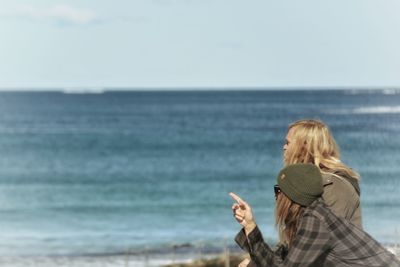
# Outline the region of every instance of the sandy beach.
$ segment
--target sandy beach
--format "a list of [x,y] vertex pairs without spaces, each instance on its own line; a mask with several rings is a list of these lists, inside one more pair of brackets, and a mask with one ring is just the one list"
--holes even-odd
[[[42,256],[20,257],[0,257],[0,266],[5,267],[91,267],[163,267],[161,266],[168,267],[213,267],[226,266],[227,253],[214,253],[199,255],[189,253],[187,254],[172,254],[130,255],[126,254],[114,255],[98,255],[76,256]],[[236,266],[246,255],[240,252],[235,252],[233,253],[229,253],[230,265],[228,266]],[[400,245],[395,245],[389,246],[386,248],[400,258]]]
[[[171,254],[167,255],[152,255],[150,258],[145,255],[103,255],[81,256],[45,256],[23,257],[0,257],[0,266],[5,267],[82,267],[126,267],[130,266],[139,267],[150,267],[163,266],[177,264],[186,264],[200,259],[193,255],[183,255],[175,256]],[[203,255],[202,259],[208,259],[221,257],[221,254],[212,254],[208,255]]]

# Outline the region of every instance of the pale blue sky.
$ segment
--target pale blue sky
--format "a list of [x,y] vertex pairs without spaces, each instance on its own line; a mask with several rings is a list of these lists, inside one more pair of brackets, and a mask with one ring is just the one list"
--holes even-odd
[[73,0],[0,0],[0,88],[34,88],[131,87],[137,88],[166,87],[320,87],[400,87],[400,1],[396,0],[337,0],[333,1],[309,0],[295,1],[237,0]]

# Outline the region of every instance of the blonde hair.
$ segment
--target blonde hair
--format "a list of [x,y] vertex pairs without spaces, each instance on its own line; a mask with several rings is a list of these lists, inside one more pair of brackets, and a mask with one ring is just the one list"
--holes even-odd
[[280,242],[281,243],[289,247],[291,246],[297,232],[299,221],[304,209],[302,206],[294,202],[287,197],[284,193],[279,193],[276,203],[276,225],[278,229]]
[[358,173],[351,169],[340,161],[340,153],[339,148],[328,128],[322,121],[308,119],[297,121],[289,125],[288,131],[293,129],[293,135],[291,139],[290,149],[286,150],[285,165],[288,165],[298,163],[311,163],[319,167],[322,173],[328,173],[337,175],[337,173],[352,177],[356,179],[361,179]]

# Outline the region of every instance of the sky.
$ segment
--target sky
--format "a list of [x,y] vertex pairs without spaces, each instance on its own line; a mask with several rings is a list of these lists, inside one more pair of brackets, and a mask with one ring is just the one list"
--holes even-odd
[[112,88],[243,88],[318,87],[400,87],[400,0],[338,0],[332,1],[310,0],[295,1],[241,0],[29,0],[0,0],[0,89],[7,90],[58,88],[69,90]]

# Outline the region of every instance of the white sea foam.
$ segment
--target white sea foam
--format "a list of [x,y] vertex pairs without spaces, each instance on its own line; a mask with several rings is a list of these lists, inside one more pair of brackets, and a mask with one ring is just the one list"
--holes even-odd
[[329,109],[324,111],[325,113],[330,114],[395,114],[400,113],[400,106],[373,106],[369,107],[362,107],[350,109],[351,108],[335,109]]
[[383,114],[396,113],[400,113],[400,106],[374,106],[372,107],[363,107],[354,109],[352,113],[355,114]]
[[400,90],[398,89],[384,89],[382,92],[383,94],[388,95],[392,95],[399,94],[400,92]]
[[388,88],[384,89],[359,89],[347,90],[343,92],[347,95],[359,95],[374,94],[378,94],[391,95],[400,94],[400,89],[398,88]]
[[104,93],[104,88],[99,87],[85,88],[78,88],[72,87],[74,88],[65,88],[61,91],[65,94],[100,94]]
[[400,246],[398,243],[397,245],[387,246],[386,249],[395,255],[400,259]]

